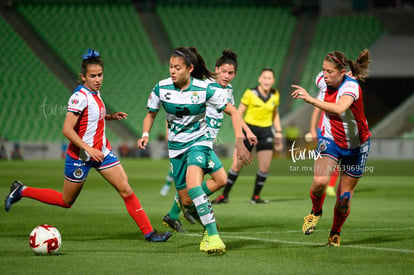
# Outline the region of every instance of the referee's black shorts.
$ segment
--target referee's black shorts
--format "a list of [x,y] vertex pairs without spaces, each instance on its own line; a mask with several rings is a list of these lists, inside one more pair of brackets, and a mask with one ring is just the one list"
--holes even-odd
[[[274,136],[271,127],[260,127],[247,124],[251,130],[256,136],[258,140],[258,142],[256,146],[256,153],[257,151],[266,150],[273,150],[273,142]],[[247,149],[251,152],[254,146],[250,145],[248,140],[246,139],[245,138],[244,143]]]

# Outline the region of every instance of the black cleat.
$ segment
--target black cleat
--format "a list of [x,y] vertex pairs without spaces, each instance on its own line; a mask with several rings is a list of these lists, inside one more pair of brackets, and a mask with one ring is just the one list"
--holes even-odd
[[19,181],[15,181],[11,184],[9,194],[6,196],[5,201],[5,209],[7,212],[10,211],[12,205],[20,200],[22,196],[21,197],[21,192],[24,185]]
[[170,217],[169,214],[168,214],[163,217],[163,224],[171,228],[177,232],[184,233],[188,232],[183,228],[181,223],[179,220],[175,220]]
[[166,242],[172,235],[172,233],[168,232],[158,233],[155,229],[154,231],[145,236],[145,239],[150,242]]

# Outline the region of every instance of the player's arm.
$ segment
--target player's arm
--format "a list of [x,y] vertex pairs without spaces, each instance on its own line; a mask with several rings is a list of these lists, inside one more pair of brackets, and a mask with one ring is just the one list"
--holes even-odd
[[79,117],[79,115],[75,113],[71,112],[67,112],[62,131],[63,135],[72,143],[76,146],[84,150],[88,153],[91,158],[97,161],[102,162],[104,158],[104,154],[101,151],[90,146],[81,139],[75,130],[75,127],[78,121]]
[[239,112],[242,119],[241,118],[242,129],[244,130],[246,137],[251,145],[256,145],[258,141],[257,138],[251,130],[250,128],[245,122],[243,118],[244,116],[244,114],[247,108],[244,104],[241,103],[239,106],[238,111]]
[[239,112],[233,105],[228,103],[223,111],[231,116],[232,123],[234,131],[235,137],[237,154],[240,159],[246,164],[251,164],[252,160],[252,157],[250,153],[244,145],[244,136],[242,130],[242,122],[241,124],[242,119]]
[[300,86],[296,85],[291,86],[296,89],[291,95],[295,99],[302,99],[306,102],[311,104],[316,107],[320,108],[322,110],[335,115],[340,115],[346,111],[351,106],[354,101],[354,97],[350,95],[346,94],[340,97],[337,103],[333,103],[320,100],[309,95],[305,89]]
[[154,122],[157,112],[152,111],[148,111],[144,119],[143,123],[143,127],[142,136],[137,142],[138,148],[141,149],[145,150],[149,140],[149,134]]
[[310,125],[310,132],[312,136],[313,139],[316,139],[317,137],[317,125],[321,110],[318,108],[316,107],[315,106],[311,116]]
[[273,125],[275,129],[276,133],[275,134],[275,145],[274,147],[276,151],[281,151],[283,148],[282,133],[282,129],[279,112],[278,111],[278,107],[276,106],[273,111],[272,118],[273,116]]
[[121,112],[114,112],[116,113],[108,114],[105,116],[105,120],[117,120],[126,119],[128,115],[127,113]]

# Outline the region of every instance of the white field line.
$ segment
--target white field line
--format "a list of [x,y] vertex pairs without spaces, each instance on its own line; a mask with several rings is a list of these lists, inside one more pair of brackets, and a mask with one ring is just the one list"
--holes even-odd
[[[262,242],[275,243],[287,244],[303,246],[319,246],[319,244],[314,242],[303,242],[283,240],[277,239],[261,238],[249,236],[241,236],[244,234],[252,235],[255,234],[266,234],[289,233],[302,233],[298,230],[296,231],[291,231],[273,232],[269,231],[263,232],[221,232],[220,235],[226,238],[245,240],[258,241]],[[346,245],[341,245],[341,248],[352,248],[364,250],[371,250],[391,252],[404,253],[414,253],[414,250],[410,249],[396,248],[376,247],[368,246]],[[412,231],[414,228],[385,228],[379,229],[375,228],[373,229],[367,229],[353,230],[353,232],[357,231],[359,232],[366,231],[364,232],[379,231]],[[200,238],[201,234],[190,233],[184,235],[188,236]]]

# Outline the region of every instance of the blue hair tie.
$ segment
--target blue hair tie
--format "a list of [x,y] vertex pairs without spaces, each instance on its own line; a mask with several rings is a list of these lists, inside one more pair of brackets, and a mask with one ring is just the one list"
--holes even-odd
[[100,53],[99,52],[92,49],[88,49],[87,52],[87,53],[82,55],[82,59],[85,60],[93,57],[98,58],[100,57]]

